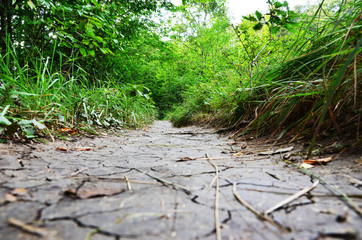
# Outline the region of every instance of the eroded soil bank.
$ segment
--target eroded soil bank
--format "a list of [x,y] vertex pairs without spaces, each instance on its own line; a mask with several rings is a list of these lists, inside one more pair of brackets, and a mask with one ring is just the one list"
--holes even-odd
[[[239,196],[257,210],[263,213],[271,207],[304,188],[312,186],[315,180],[282,160],[285,155],[291,154],[290,160],[300,164],[302,147],[294,145],[293,150],[283,153],[260,155],[262,153],[292,146],[274,146],[255,141],[240,142],[236,144],[226,137],[220,137],[211,130],[191,127],[179,129],[173,127],[167,122],[158,121],[145,130],[130,131],[118,136],[111,135],[94,138],[84,138],[69,142],[57,142],[48,144],[22,145],[0,144],[0,240],[57,239],[73,240],[86,239],[216,239],[215,211],[219,217],[221,239],[359,239],[362,226],[361,217],[341,198],[336,196],[321,183],[312,191],[268,215],[279,227],[259,218],[238,201],[233,193],[233,182]],[[361,180],[361,155],[330,155],[334,157],[331,163],[310,170],[350,197],[360,207],[362,203]],[[217,180],[214,163],[219,171]],[[212,161],[206,158],[206,153]]]

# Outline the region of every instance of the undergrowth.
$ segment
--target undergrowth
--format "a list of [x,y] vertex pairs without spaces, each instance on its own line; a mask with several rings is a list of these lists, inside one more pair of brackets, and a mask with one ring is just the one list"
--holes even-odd
[[149,95],[149,90],[141,85],[123,84],[113,79],[91,81],[88,73],[77,64],[77,58],[69,58],[68,62],[52,62],[56,53],[55,51],[52,57],[44,57],[40,52],[37,58],[26,57],[27,62],[21,62],[15,47],[8,43],[9,48],[6,55],[0,55],[0,135],[21,138],[31,138],[48,134],[50,130],[57,134],[57,129],[74,128],[80,128],[87,129],[94,133],[96,128],[135,128],[152,122],[155,115],[154,104]]
[[[281,52],[270,56],[274,61],[268,61],[268,56],[264,56],[263,63],[269,63],[260,66],[259,72],[266,73],[254,79],[254,88],[252,93],[242,86],[226,93],[230,96],[226,98],[219,98],[220,91],[214,88],[212,82],[206,84],[205,91],[196,91],[191,87],[187,93],[184,103],[168,116],[176,126],[207,122],[221,127],[230,126],[224,130],[235,130],[235,136],[240,136],[246,133],[252,133],[257,136],[263,136],[268,135],[275,139],[287,137],[292,141],[304,137],[312,140],[312,148],[318,135],[323,134],[327,136],[331,134],[338,137],[343,137],[345,130],[352,134],[353,139],[360,139],[361,133],[361,116],[362,112],[361,83],[361,33],[362,17],[358,3],[350,1],[332,15],[327,17],[321,15],[323,0],[312,17],[306,16],[303,24],[298,30],[298,37],[293,39],[283,49],[277,48]],[[207,104],[207,99],[216,99],[215,103]],[[196,116],[202,116],[201,120]],[[314,31],[315,26],[319,27]]]

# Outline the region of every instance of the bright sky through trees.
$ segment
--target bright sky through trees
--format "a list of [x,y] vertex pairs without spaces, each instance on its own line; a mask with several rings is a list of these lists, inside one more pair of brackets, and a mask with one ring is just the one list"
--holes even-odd
[[[251,13],[253,13],[257,10],[261,12],[266,12],[267,10],[268,5],[267,4],[267,0],[227,0],[227,2],[229,9],[229,14],[231,17],[232,22],[239,22],[242,17],[242,16],[246,16],[250,14]],[[309,3],[313,3],[313,4],[318,2],[318,0],[287,0],[291,9],[292,9],[297,5],[305,5]],[[181,4],[181,0],[173,0],[171,1],[175,4]],[[280,0],[281,3],[285,0]]]
[[[233,19],[232,22],[239,21],[243,15],[244,16],[245,16],[256,11],[257,10],[261,12],[265,12],[267,9],[267,0],[227,0],[229,8],[229,12]],[[310,3],[314,3],[319,2],[316,0],[287,0],[291,9],[292,9],[297,5],[304,5]],[[281,3],[284,0],[280,0]]]

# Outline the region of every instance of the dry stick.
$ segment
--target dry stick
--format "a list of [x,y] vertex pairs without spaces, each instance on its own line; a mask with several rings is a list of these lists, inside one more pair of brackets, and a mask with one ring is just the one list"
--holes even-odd
[[52,140],[52,142],[55,142],[55,140],[53,136],[48,128],[46,128],[47,131]]
[[14,218],[10,218],[7,222],[8,224],[20,229],[31,234],[33,234],[42,237],[49,237],[56,234],[55,233],[55,232],[47,230],[47,229],[35,226],[30,225],[20,220]]
[[233,183],[233,193],[236,199],[242,204],[249,210],[254,213],[257,217],[270,223],[278,228],[282,231],[286,233],[288,233],[291,231],[274,220],[267,216],[261,213],[252,207],[250,204],[240,197],[236,191],[236,183]]
[[281,202],[275,205],[264,212],[265,215],[267,215],[277,209],[291,202],[300,197],[308,192],[312,190],[319,184],[319,180],[318,180],[310,187],[305,188],[291,196],[287,198]]
[[303,172],[307,174],[312,177],[316,178],[317,179],[321,182],[331,191],[343,197],[343,199],[345,199],[348,205],[361,217],[362,217],[362,209],[345,194],[334,187],[327,182],[322,178],[320,176],[316,175],[301,167],[287,160],[284,160],[285,162],[294,166],[301,170]]
[[125,174],[124,177],[126,181],[127,187],[130,192],[133,192],[132,189],[130,182],[127,176]]
[[181,185],[174,183],[170,182],[166,180],[150,174],[146,172],[136,168],[132,168],[135,170],[150,177],[151,178],[152,178],[166,185],[169,185],[175,188],[178,188],[182,190],[187,194],[190,195],[191,193],[191,191],[185,187]]
[[209,156],[210,155],[206,154],[206,157],[212,166],[214,167],[216,176],[215,177],[216,181],[215,200],[214,205],[215,203],[215,208],[214,217],[215,221],[216,237],[217,240],[221,240],[221,234],[219,218],[219,197],[219,182],[218,173],[219,171],[217,166],[212,160]]

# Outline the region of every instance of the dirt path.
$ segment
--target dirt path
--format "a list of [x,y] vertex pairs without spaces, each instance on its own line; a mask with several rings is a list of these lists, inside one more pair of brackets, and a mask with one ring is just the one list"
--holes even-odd
[[[175,129],[167,122],[157,122],[147,130],[129,131],[120,136],[105,136],[93,139],[79,139],[73,142],[61,142],[23,146],[4,144],[0,145],[0,240],[57,239],[71,240],[91,239],[215,239],[220,232],[222,239],[332,239],[360,239],[362,220],[341,198],[336,197],[321,184],[308,194],[271,213],[269,217],[278,223],[273,224],[262,220],[237,201],[233,193],[233,183],[236,183],[236,193],[261,213],[302,189],[313,185],[311,177],[300,172],[294,167],[285,164],[281,159],[285,154],[298,153],[301,149],[295,145],[291,152],[271,155],[258,155],[263,152],[281,148],[254,142],[242,142],[232,146],[232,140],[213,134],[211,130],[191,128]],[[313,168],[312,172],[322,177],[332,185],[350,196],[352,200],[361,206],[361,162],[360,156],[336,156],[330,164]],[[215,211],[218,215],[219,228],[215,233]],[[301,160],[301,156],[292,156],[291,160]],[[55,150],[64,147],[67,151]],[[219,170],[217,179],[215,167]],[[205,158],[206,153],[212,160]]]

